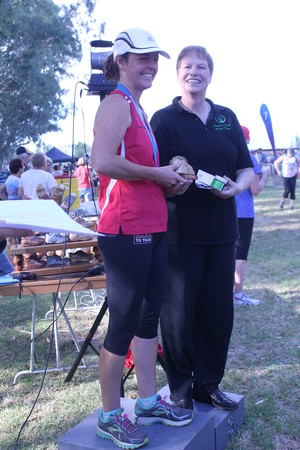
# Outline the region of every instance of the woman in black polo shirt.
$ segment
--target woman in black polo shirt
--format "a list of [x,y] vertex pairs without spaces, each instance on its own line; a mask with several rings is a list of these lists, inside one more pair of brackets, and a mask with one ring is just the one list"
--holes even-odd
[[161,315],[161,324],[167,372],[172,399],[177,406],[193,409],[193,400],[214,404],[217,408],[231,410],[238,406],[218,388],[224,372],[233,322],[233,287],[237,230],[236,208],[234,196],[249,187],[253,176],[252,165],[244,135],[235,114],[229,109],[215,104],[206,98],[206,90],[211,81],[213,70],[213,60],[204,47],[191,46],[183,49],[177,60],[177,76],[182,92],[181,97],[176,97],[171,105],[155,113],[151,121],[160,152],[161,164],[167,164],[174,155],[184,156],[196,172],[200,169],[213,175],[224,177],[228,182],[222,191],[198,188],[194,182],[184,195],[168,198],[169,273]]

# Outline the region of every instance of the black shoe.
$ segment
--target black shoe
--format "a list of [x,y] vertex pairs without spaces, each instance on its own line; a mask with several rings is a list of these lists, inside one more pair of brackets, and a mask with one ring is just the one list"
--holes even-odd
[[173,406],[177,406],[175,407],[186,409],[193,410],[193,403],[192,399],[188,398],[182,398],[182,399],[174,401],[173,404]]
[[194,391],[193,396],[194,400],[201,403],[206,403],[210,404],[219,409],[226,410],[233,410],[237,408],[238,406],[237,402],[236,402],[225,395],[220,389],[216,389],[213,393],[209,394],[208,392],[206,395],[201,395]]

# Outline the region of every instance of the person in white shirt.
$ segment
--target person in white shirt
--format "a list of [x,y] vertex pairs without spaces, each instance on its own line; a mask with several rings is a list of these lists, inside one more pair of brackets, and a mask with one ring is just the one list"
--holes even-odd
[[33,168],[26,172],[21,175],[20,180],[18,191],[19,197],[23,199],[39,199],[36,190],[37,186],[40,184],[44,185],[49,196],[52,197],[53,194],[57,185],[56,181],[52,174],[49,173],[45,170],[47,158],[45,154],[40,152],[32,155],[31,161]]
[[290,148],[286,150],[286,152],[279,157],[274,161],[274,167],[278,174],[283,180],[284,191],[280,203],[280,209],[283,209],[284,205],[286,199],[290,198],[290,207],[293,211],[295,207],[294,203],[296,198],[295,191],[296,193],[296,181],[300,163],[299,162],[295,155],[294,149]]
[[60,167],[60,164],[55,164],[53,168],[52,174],[54,177],[58,177],[63,175],[63,172]]

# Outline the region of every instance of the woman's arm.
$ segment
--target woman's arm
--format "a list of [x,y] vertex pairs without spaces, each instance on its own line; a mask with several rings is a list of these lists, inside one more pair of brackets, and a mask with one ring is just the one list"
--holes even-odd
[[131,116],[128,102],[121,95],[114,95],[105,99],[100,106],[96,115],[94,130],[95,134],[91,156],[91,162],[95,171],[102,174],[115,179],[134,180],[151,180],[164,187],[167,188],[180,184],[191,183],[174,172],[179,165],[178,163],[172,165],[161,167],[149,167],[136,164],[121,157],[117,153],[127,130],[131,124]]
[[252,194],[256,196],[257,195],[261,192],[265,185],[270,174],[270,167],[267,168],[267,169],[263,171],[261,179],[260,180],[259,174],[254,174],[254,177],[250,187]]
[[281,173],[279,168],[279,164],[283,161],[284,155],[282,155],[274,161],[274,167],[279,176],[281,176]]
[[23,199],[24,195],[24,190],[22,186],[19,186],[18,189],[18,195],[20,199]]
[[0,187],[0,199],[3,200],[7,200],[6,185],[4,182]]

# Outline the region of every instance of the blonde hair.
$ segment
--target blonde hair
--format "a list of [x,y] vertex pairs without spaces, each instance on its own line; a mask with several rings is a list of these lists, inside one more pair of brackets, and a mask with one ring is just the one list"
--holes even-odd
[[77,161],[78,166],[84,166],[86,164],[85,159],[84,157],[79,157],[78,162]]

